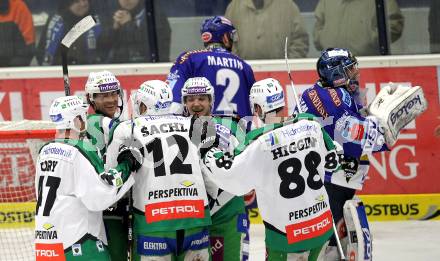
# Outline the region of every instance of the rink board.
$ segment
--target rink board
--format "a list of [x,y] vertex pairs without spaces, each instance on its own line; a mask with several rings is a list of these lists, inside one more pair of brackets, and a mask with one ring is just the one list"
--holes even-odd
[[[399,194],[385,195],[359,195],[365,206],[365,208],[369,221],[393,221],[416,220],[440,220],[440,194]],[[249,210],[251,223],[256,224],[261,224],[262,220],[257,208],[253,208]]]
[[[440,220],[440,194],[395,194],[393,195],[359,195],[365,206],[366,212],[370,221],[386,221],[419,220]],[[0,229],[34,227],[35,206],[35,202],[27,202],[25,203],[0,203]],[[262,220],[257,207],[249,210],[250,223],[257,224],[261,224]]]

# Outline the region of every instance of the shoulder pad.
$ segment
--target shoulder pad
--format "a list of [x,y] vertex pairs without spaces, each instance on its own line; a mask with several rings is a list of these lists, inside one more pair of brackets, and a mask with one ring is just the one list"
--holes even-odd
[[185,62],[189,57],[190,55],[200,53],[206,53],[211,51],[207,49],[202,49],[200,50],[194,50],[185,52],[181,54],[176,62],[177,63],[181,64]]

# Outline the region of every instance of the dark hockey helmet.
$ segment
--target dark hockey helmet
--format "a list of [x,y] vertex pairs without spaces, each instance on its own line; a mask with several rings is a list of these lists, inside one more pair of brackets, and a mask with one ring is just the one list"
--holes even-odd
[[236,30],[231,21],[223,16],[217,16],[210,18],[206,19],[202,24],[200,30],[202,41],[205,43],[221,43],[224,34],[227,33],[232,41],[236,41]]
[[346,88],[349,92],[353,93],[357,91],[358,85],[358,79],[359,75],[358,64],[356,57],[347,49],[339,48],[329,48],[323,51],[317,62],[317,71],[319,75],[320,80],[324,87],[332,87],[330,88],[341,87]]

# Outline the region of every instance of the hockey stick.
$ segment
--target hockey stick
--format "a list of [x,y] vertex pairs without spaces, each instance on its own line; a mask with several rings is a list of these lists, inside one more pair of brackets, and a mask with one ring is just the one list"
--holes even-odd
[[97,24],[91,15],[85,17],[72,27],[69,32],[65,35],[61,42],[61,53],[62,63],[63,75],[65,95],[68,96],[70,95],[70,80],[68,74],[68,66],[67,68],[68,62],[67,55],[70,47],[82,34],[89,30]]
[[[290,80],[290,84],[293,91],[295,100],[298,110],[299,114],[303,112],[299,104],[298,96],[295,89],[292,76],[291,77],[291,72],[290,67],[288,63],[288,54],[287,50],[288,42],[288,38],[286,35],[285,44],[285,60],[287,72]],[[342,246],[339,237],[335,224],[334,220],[332,220],[333,226],[333,230],[335,234],[335,237],[337,244],[339,254],[340,252],[341,260],[346,260],[346,258],[343,252]]]
[[[127,243],[127,261],[132,261],[133,257],[132,253],[133,243],[133,188],[130,188],[129,193],[127,211],[127,228],[128,232]],[[134,113],[132,110],[131,115],[131,137],[130,146],[132,146],[134,142],[135,138],[134,137],[134,130],[135,124],[133,114]],[[134,110],[134,108],[131,109]]]
[[293,79],[291,73],[290,67],[288,61],[288,53],[287,49],[288,43],[288,38],[286,35],[285,44],[285,60],[287,72],[290,80],[290,84],[293,92],[294,94],[294,98],[299,112],[302,113],[301,106],[300,108],[298,97],[296,90],[294,86]]

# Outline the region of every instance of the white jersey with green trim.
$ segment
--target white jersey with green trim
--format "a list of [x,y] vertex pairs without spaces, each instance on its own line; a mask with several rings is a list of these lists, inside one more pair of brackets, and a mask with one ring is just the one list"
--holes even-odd
[[136,214],[144,215],[144,226],[147,231],[166,231],[196,226],[205,225],[210,222],[209,218],[208,201],[200,164],[200,157],[198,148],[191,140],[190,132],[191,126],[191,118],[172,115],[148,116],[136,118],[133,125],[133,131],[131,121],[122,122],[115,128],[112,141],[109,145],[107,153],[107,166],[115,166],[117,153],[121,144],[142,146],[144,155],[144,162],[141,168],[134,174],[135,182],[133,189],[133,204]]
[[49,253],[55,255],[64,255],[64,250],[68,248],[86,236],[90,236],[107,244],[107,240],[103,223],[102,212],[122,197],[134,183],[134,178],[130,177],[119,190],[103,181],[98,174],[104,172],[104,165],[97,153],[96,148],[86,141],[70,140],[57,140],[42,146],[36,165],[35,187],[37,195],[37,202],[35,220],[35,233],[36,255],[44,255]]
[[275,232],[277,239],[272,239],[266,235],[266,246],[284,250],[290,249],[290,245],[294,243],[303,242],[303,250],[312,248],[315,243],[309,244],[315,237],[326,237],[321,240],[326,241],[332,228],[332,218],[329,205],[328,196],[323,185],[324,172],[338,167],[337,155],[334,149],[334,144],[318,123],[311,120],[299,120],[289,124],[280,124],[269,132],[269,126],[250,132],[247,136],[247,140],[253,140],[243,151],[236,151],[235,156],[229,157],[219,151],[215,153],[211,150],[206,156],[202,165],[205,174],[223,189],[236,195],[242,195],[253,189],[256,191],[260,213],[267,229]]

